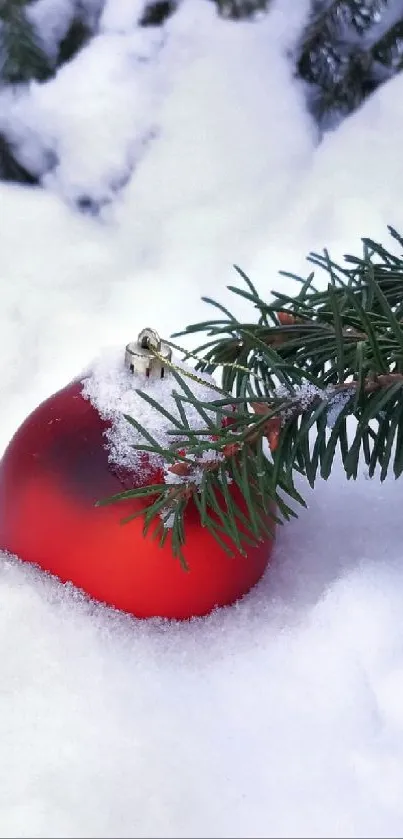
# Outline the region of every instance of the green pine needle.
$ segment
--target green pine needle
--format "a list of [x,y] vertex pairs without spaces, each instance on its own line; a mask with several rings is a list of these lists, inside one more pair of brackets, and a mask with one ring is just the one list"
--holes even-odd
[[[251,281],[238,266],[235,271],[246,288],[231,287],[232,292],[249,301],[255,312],[256,322],[239,323],[227,307],[209,300],[224,318],[191,325],[181,334],[207,333],[208,340],[189,355],[198,357],[197,369],[222,370],[221,395],[201,403],[192,391],[191,382],[179,369],[172,369],[173,394],[177,409],[176,417],[146,393],[137,392],[171,424],[172,445],[165,450],[135,418],[126,417],[145,441],[133,447],[157,455],[167,463],[181,461],[190,465],[182,483],[134,488],[97,503],[104,504],[142,497],[148,505],[125,520],[142,515],[145,534],[157,517],[158,523],[153,532],[161,545],[166,544],[169,532],[173,554],[186,566],[183,549],[186,543],[186,509],[189,502],[195,505],[202,527],[207,529],[226,554],[243,553],[247,562],[248,547],[266,538],[272,538],[274,526],[296,517],[295,506],[307,506],[295,483],[296,474],[314,487],[318,479],[330,478],[336,457],[340,457],[347,479],[356,478],[362,462],[366,464],[370,478],[377,472],[384,481],[392,469],[395,478],[403,474],[403,260],[383,246],[364,238],[362,257],[348,255],[343,265],[336,264],[327,253],[309,255],[309,261],[328,279],[323,289],[312,271],[307,278],[292,277],[301,285],[295,298],[276,291],[269,302],[263,301]],[[190,403],[199,415],[198,428],[190,428],[183,404]],[[395,245],[403,246],[403,238],[390,228]],[[222,454],[218,461],[202,459],[209,452]],[[278,312],[296,318],[294,322],[280,322]],[[192,481],[195,464],[201,472],[201,480]],[[239,489],[244,506],[235,500],[233,488]],[[263,405],[264,413],[256,413],[252,403]],[[274,444],[270,436],[280,417]],[[266,434],[273,444],[273,452],[267,447]],[[336,412],[329,427],[329,411]],[[177,448],[185,447],[185,454],[178,455]],[[309,391],[309,382],[319,390]]]

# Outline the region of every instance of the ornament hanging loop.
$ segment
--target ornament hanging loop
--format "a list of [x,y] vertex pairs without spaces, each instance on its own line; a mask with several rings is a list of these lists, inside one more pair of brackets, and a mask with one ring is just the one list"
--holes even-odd
[[138,344],[144,349],[148,349],[155,350],[160,353],[161,347],[161,340],[159,334],[154,330],[149,328],[145,328],[139,333],[138,340]]
[[170,347],[166,342],[161,340],[156,330],[149,328],[145,328],[139,333],[137,342],[131,342],[126,346],[125,357],[125,364],[131,373],[137,373],[143,375],[147,378],[163,378],[167,372],[167,368],[166,363],[171,361],[172,352]]

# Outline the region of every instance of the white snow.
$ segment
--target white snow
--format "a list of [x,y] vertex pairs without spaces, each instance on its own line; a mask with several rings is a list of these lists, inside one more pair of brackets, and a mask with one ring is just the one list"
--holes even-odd
[[61,40],[65,37],[74,18],[84,22],[92,29],[96,25],[96,21],[103,11],[105,0],[32,0],[26,10],[27,17],[36,27],[49,53],[55,57]]
[[[93,363],[83,379],[82,395],[95,407],[102,418],[110,421],[110,426],[105,433],[107,450],[110,462],[122,467],[134,469],[140,474],[142,470],[142,454],[137,450],[133,449],[133,445],[147,442],[138,429],[130,425],[124,415],[133,416],[161,447],[167,448],[174,439],[167,433],[173,428],[173,422],[139,394],[138,390],[151,398],[172,416],[179,420],[180,415],[173,393],[185,396],[184,390],[172,375],[168,365],[164,378],[153,377],[147,378],[139,372],[131,372],[125,365],[124,345],[99,356]],[[190,366],[174,356],[170,362],[183,377],[184,381],[198,400],[206,402],[220,398],[221,394],[213,378],[205,373],[196,373]],[[193,404],[184,402],[182,406],[190,428],[196,429],[201,427],[202,421],[199,413]],[[163,459],[158,455],[150,455],[148,459],[157,468],[165,465]],[[214,412],[210,410],[208,413],[214,421]],[[185,439],[183,435],[175,439]]]
[[[400,837],[403,823],[403,569],[400,483],[365,478],[348,484],[337,466],[330,480],[305,493],[310,507],[278,534],[273,561],[261,584],[236,606],[188,624],[137,621],[92,602],[15,559],[3,555],[0,567],[1,678],[0,683],[0,836],[5,837],[276,837]],[[277,275],[279,268],[307,273],[306,252],[328,246],[334,255],[358,250],[360,235],[386,240],[387,223],[403,231],[402,187],[403,76],[391,81],[317,148],[317,135],[306,112],[303,89],[294,81],[286,53],[306,14],[308,2],[274,1],[266,21],[236,25],[216,20],[209,0],[185,0],[164,27],[157,49],[150,33],[135,30],[138,2],[114,26],[111,2],[108,29],[39,91],[36,85],[20,101],[0,101],[0,122],[37,161],[45,147],[57,151],[58,164],[46,181],[46,191],[0,184],[0,376],[2,403],[1,450],[28,412],[46,396],[82,371],[99,351],[134,339],[141,328],[152,325],[164,336],[215,313],[199,297],[210,294],[249,319],[254,313],[224,287],[238,281],[231,264],[239,263],[266,297],[274,287],[294,288],[291,282]],[[96,205],[113,199],[97,218],[80,214],[69,204],[85,193]],[[157,126],[147,150],[136,154],[150,125]],[[116,192],[110,184],[126,176],[128,184]],[[136,61],[142,49],[148,61]]]
[[326,418],[328,427],[333,428],[340,414],[354,394],[354,386],[338,391],[334,385],[329,385],[322,389],[318,387],[308,380],[307,380],[293,387],[293,397],[290,401],[290,392],[286,385],[281,383],[274,389],[273,396],[288,403],[287,406],[281,409],[280,413],[282,425],[292,416],[308,409],[313,403],[319,399],[323,402],[327,402]]
[[158,75],[158,62],[150,62],[159,50],[161,34],[149,29],[141,39],[137,31],[123,39],[121,35],[106,33],[97,35],[82,49],[73,62],[66,63],[59,70],[55,78],[44,84],[32,82],[28,89],[6,89],[0,97],[0,127],[18,149],[19,159],[29,170],[42,177],[46,186],[62,193],[68,200],[80,202],[95,208],[111,200],[115,191],[124,184],[150,141],[154,130],[154,113],[158,96],[155,86]]
[[101,31],[105,31],[120,32],[125,35],[130,28],[134,27],[141,18],[144,10],[147,4],[145,0],[106,0],[102,13],[100,21],[100,27]]
[[48,55],[55,61],[57,59],[59,44],[65,36],[73,20],[76,4],[73,0],[38,0],[28,6],[26,10],[27,17],[34,26]]

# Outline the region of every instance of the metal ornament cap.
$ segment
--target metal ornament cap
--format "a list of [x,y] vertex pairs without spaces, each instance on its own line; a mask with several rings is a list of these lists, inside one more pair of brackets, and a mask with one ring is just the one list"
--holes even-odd
[[168,371],[167,366],[164,362],[171,362],[172,351],[169,345],[164,341],[160,337],[156,330],[149,328],[145,328],[139,333],[137,341],[127,344],[125,352],[125,365],[131,373],[137,373],[148,378],[163,378]]

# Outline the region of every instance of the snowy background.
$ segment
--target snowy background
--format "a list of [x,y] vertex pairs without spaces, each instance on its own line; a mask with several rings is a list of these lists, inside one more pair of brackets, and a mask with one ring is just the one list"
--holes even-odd
[[[5,837],[363,837],[401,837],[403,829],[403,594],[401,485],[361,478],[352,485],[338,472],[308,495],[309,509],[279,533],[272,565],[259,586],[238,605],[191,624],[143,623],[95,604],[19,561],[3,556],[0,567],[0,836]],[[1,449],[27,414],[44,398],[70,380],[105,346],[128,343],[149,323],[166,336],[211,312],[199,299],[204,293],[233,304],[225,286],[234,281],[233,262],[248,272],[264,296],[284,282],[278,269],[307,273],[306,253],[327,246],[335,256],[359,250],[361,235],[387,242],[386,224],[403,230],[403,77],[398,75],[321,143],[306,110],[304,90],[294,79],[287,53],[306,18],[308,0],[274,0],[266,20],[237,24],[218,20],[209,0],[185,0],[162,29],[138,29],[139,0],[108,0],[98,36],[50,81],[0,98],[0,127],[18,146],[20,155],[43,179],[44,189],[0,184],[0,328]],[[38,0],[36,10],[51,38],[50,0]],[[59,16],[67,13],[70,0],[52,0]]]

